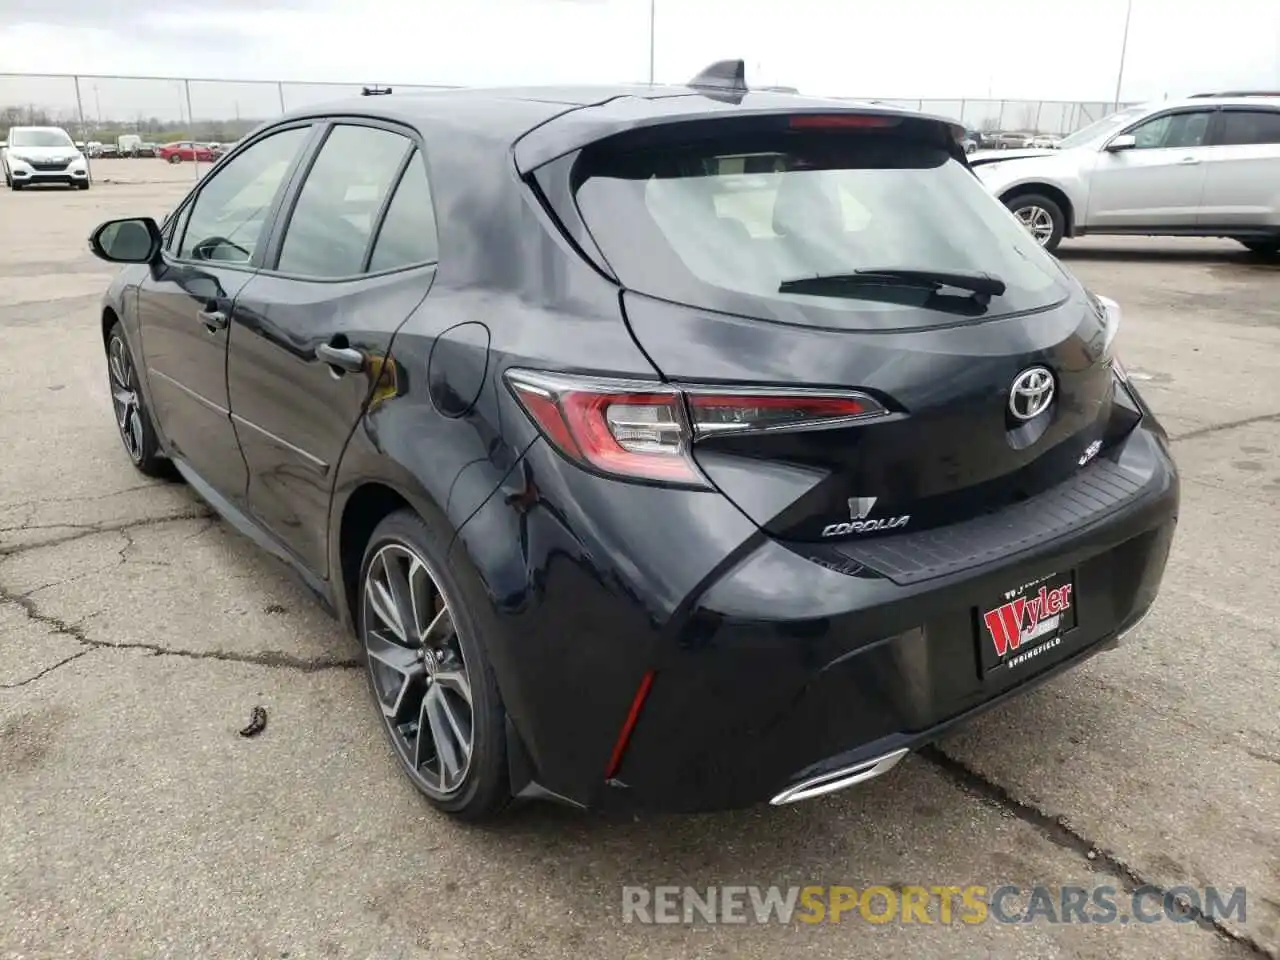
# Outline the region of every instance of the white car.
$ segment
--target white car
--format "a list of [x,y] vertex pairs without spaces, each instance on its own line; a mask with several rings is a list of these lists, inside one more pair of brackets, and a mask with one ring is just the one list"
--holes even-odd
[[968,158],[979,178],[1047,249],[1054,250],[1063,238],[1096,234],[1228,237],[1261,254],[1280,254],[1280,94],[1211,94],[1126,108],[1062,140],[1055,149],[979,151]]
[[16,191],[29,185],[54,183],[82,189],[90,188],[88,163],[83,153],[64,130],[54,127],[12,127],[9,131],[7,143],[0,155],[0,164],[3,168],[5,185]]

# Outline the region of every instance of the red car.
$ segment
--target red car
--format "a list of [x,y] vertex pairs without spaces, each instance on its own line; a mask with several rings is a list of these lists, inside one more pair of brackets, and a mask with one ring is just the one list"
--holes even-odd
[[215,156],[212,150],[206,144],[200,144],[189,141],[181,141],[163,145],[157,151],[157,156],[169,163],[177,163],[185,161],[214,162]]

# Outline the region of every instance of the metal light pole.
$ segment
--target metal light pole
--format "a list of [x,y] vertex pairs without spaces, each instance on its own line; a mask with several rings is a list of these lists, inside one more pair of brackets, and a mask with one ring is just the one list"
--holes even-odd
[[1123,79],[1130,23],[1133,5],[1133,0],[1128,0],[1126,11],[1120,58],[1113,109],[1118,111],[1120,105],[1121,87]]
[[81,134],[81,138],[84,142],[84,154],[88,179],[92,182],[92,170],[84,108],[79,74],[74,79],[74,83]]
[[655,44],[656,36],[655,32],[656,0],[650,0],[649,7],[649,82],[651,86],[655,81]]

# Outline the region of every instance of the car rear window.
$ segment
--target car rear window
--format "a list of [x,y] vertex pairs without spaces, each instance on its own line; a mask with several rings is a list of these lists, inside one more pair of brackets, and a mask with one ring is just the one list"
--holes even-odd
[[785,281],[878,268],[898,268],[989,273],[1005,281],[1007,291],[967,314],[982,319],[1045,308],[1061,301],[1070,293],[1064,272],[959,160],[938,144],[877,132],[774,133],[629,145],[624,140],[584,150],[574,168],[575,195],[582,218],[624,286],[637,292],[708,309],[787,320],[864,328],[907,328],[957,322],[955,313],[923,308],[920,302],[886,302],[860,288],[838,297],[778,291]]

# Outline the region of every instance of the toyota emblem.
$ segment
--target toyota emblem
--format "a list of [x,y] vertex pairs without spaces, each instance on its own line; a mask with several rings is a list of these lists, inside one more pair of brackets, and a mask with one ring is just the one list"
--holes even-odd
[[1055,388],[1053,374],[1046,367],[1032,367],[1023,371],[1015,378],[1011,387],[1008,406],[1014,417],[1022,421],[1031,420],[1048,409],[1054,396]]

